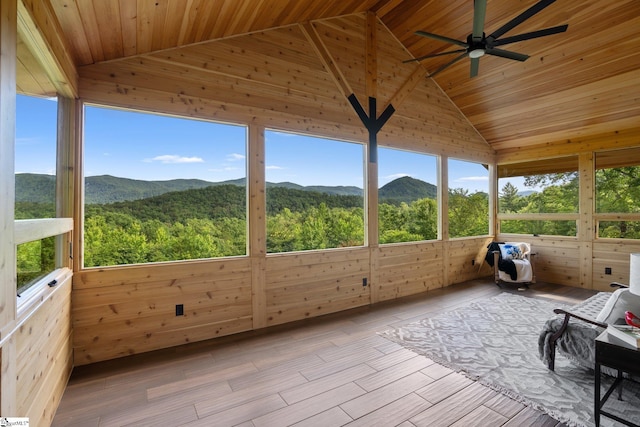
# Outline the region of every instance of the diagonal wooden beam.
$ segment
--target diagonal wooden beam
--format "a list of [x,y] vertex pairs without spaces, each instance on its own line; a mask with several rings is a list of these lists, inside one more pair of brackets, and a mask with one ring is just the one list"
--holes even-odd
[[306,23],[298,25],[318,55],[325,68],[329,73],[344,97],[347,98],[353,91],[347,82],[345,78],[312,23]]
[[366,15],[365,34],[365,95],[370,98],[377,98],[377,76],[378,72],[377,65],[377,18],[374,12],[369,11]]
[[78,98],[78,74],[65,39],[61,37],[63,33],[53,11],[50,2],[18,0],[17,4],[18,8],[17,12],[18,33],[47,74],[58,93],[69,98]]
[[424,78],[428,75],[427,70],[423,67],[419,65],[409,77],[396,92],[389,101],[389,104],[398,107],[401,105],[406,98],[420,82]]

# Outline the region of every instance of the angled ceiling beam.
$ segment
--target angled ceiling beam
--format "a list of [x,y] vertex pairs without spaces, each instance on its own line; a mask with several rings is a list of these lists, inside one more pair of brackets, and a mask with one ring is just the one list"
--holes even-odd
[[18,0],[18,34],[22,40],[42,67],[59,94],[68,98],[78,98],[78,73],[62,35],[62,31],[49,1],[40,1]]
[[366,33],[365,44],[365,88],[366,96],[370,98],[377,98],[377,76],[378,72],[377,67],[377,18],[374,12],[369,11],[366,14],[365,35]]
[[353,91],[346,80],[344,76],[330,54],[326,46],[320,37],[312,23],[306,23],[298,25],[316,52],[319,58],[342,94],[346,98],[351,95]]
[[390,105],[398,106],[402,104],[406,97],[410,95],[413,90],[428,74],[427,70],[422,66],[420,64],[396,92],[389,101]]
[[377,89],[377,18],[374,12],[367,12],[365,29],[366,33],[365,58],[365,90],[369,100],[369,113],[366,112],[349,85],[312,23],[299,24],[301,29],[315,50],[324,66],[341,92],[349,101],[362,122],[369,132],[369,161],[377,164],[377,134],[396,110],[390,103],[378,117],[376,95]]

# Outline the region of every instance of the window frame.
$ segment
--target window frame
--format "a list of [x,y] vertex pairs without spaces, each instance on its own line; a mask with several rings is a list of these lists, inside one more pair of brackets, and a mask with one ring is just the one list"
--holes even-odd
[[[133,266],[150,266],[163,264],[196,262],[212,260],[221,260],[239,258],[245,258],[250,256],[249,215],[250,204],[249,185],[249,165],[250,125],[245,123],[239,123],[227,121],[214,120],[177,114],[164,113],[140,108],[133,108],[102,104],[95,102],[84,102],[81,104],[83,123],[80,137],[82,149],[82,171],[79,184],[82,189],[82,200],[78,201],[79,206],[79,224],[77,224],[79,249],[77,253],[78,261],[77,271],[91,271],[109,269],[127,268]],[[97,266],[85,266],[85,227],[86,223],[85,210],[86,203],[85,198],[85,155],[86,135],[85,131],[86,125],[86,107],[136,113],[182,120],[206,123],[210,124],[232,126],[244,129],[244,142],[245,158],[244,162],[245,196],[245,250],[244,254],[215,257],[179,259],[138,263],[120,264]]]
[[[578,180],[580,180],[579,156],[565,156],[553,159],[536,160],[510,164],[500,164],[496,165],[497,172],[496,179],[496,186],[497,190],[496,195],[496,235],[505,236],[514,236],[514,238],[532,235],[528,233],[501,232],[502,221],[559,221],[575,222],[576,235],[572,236],[552,235],[547,235],[553,237],[565,239],[578,239],[580,214],[578,205],[578,211],[574,212],[557,213],[504,213],[500,212],[500,190],[499,182],[501,178],[514,177],[522,177],[549,174],[551,173],[574,172],[578,174]],[[542,235],[532,234],[535,236],[547,236],[543,234]],[[578,189],[578,197],[580,197],[580,193]]]
[[[443,211],[443,215],[447,215],[447,229],[446,234],[449,241],[452,241],[464,239],[470,239],[483,238],[492,235],[492,187],[491,183],[492,171],[493,165],[477,160],[472,160],[454,157],[447,157],[442,160],[446,162],[446,212]],[[457,236],[453,237],[451,234],[451,224],[449,216],[451,208],[451,202],[450,191],[455,188],[451,186],[451,161],[470,163],[486,167],[487,171],[487,226],[486,233],[484,234],[465,236]],[[477,191],[471,194],[479,193]]]
[[609,221],[614,222],[640,222],[640,212],[636,213],[622,212],[598,212],[597,207],[598,188],[597,187],[597,171],[603,169],[612,169],[631,166],[640,167],[640,160],[629,160],[640,157],[640,148],[636,147],[627,147],[616,150],[598,151],[594,153],[594,162],[593,166],[594,182],[594,209],[593,216],[595,235],[595,239],[604,242],[639,242],[640,238],[608,237],[600,237],[600,223]]
[[[297,130],[285,129],[265,126],[263,129],[264,133],[264,172],[265,194],[265,222],[264,226],[265,240],[265,252],[267,256],[275,256],[300,253],[310,253],[316,251],[346,250],[368,247],[370,240],[368,222],[368,206],[369,204],[367,170],[368,148],[367,144],[361,141],[345,139],[304,132]],[[335,141],[336,143],[353,144],[358,146],[362,149],[361,161],[362,179],[363,241],[361,245],[352,246],[306,249],[278,252],[270,252],[268,247],[269,231],[269,212],[267,212],[268,197],[267,182],[267,165],[268,147],[267,136],[269,132],[277,133],[329,141]]]
[[[398,151],[415,155],[432,157],[435,162],[435,166],[436,184],[428,183],[436,186],[436,198],[435,196],[437,218],[436,216],[436,237],[433,239],[426,239],[396,242],[378,243],[381,247],[396,245],[421,243],[426,242],[442,241],[442,201],[440,195],[440,189],[442,181],[441,174],[441,167],[442,157],[437,154],[390,146],[384,146],[380,145],[379,149]],[[379,183],[380,178],[379,174],[380,168],[380,153],[378,153],[377,171],[378,173],[378,187],[376,190],[378,194],[377,200],[378,206],[376,210],[377,214],[376,220],[378,225],[377,229],[378,233],[378,242],[381,236],[380,225],[380,203],[379,191],[381,187]]]
[[24,219],[14,219],[14,248],[21,244],[40,240],[56,236],[54,260],[54,269],[36,280],[19,294],[16,287],[17,310],[18,318],[28,315],[30,309],[40,301],[51,287],[53,277],[59,282],[72,274],[66,255],[71,256],[71,250],[72,234],[74,230],[74,221],[72,217],[62,216],[65,205],[64,201],[70,199],[71,195],[65,193],[60,183],[70,178],[71,172],[69,165],[74,163],[72,146],[75,141],[70,136],[70,127],[65,127],[61,122],[61,118],[72,115],[73,100],[70,104],[66,98],[57,96],[56,133],[55,137],[56,145],[56,180],[55,193],[56,217],[48,218]]

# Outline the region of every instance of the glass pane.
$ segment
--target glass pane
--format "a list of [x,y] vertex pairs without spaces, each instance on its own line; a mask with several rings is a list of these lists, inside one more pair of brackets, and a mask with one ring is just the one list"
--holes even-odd
[[57,100],[18,95],[16,99],[16,133],[15,156],[15,219],[52,218],[56,216],[55,210],[57,135]]
[[17,287],[18,295],[33,285],[40,279],[55,269],[55,236],[48,238],[17,245]]
[[640,239],[640,221],[600,221],[598,229],[598,237],[603,238],[617,238],[636,239]]
[[628,166],[625,167],[601,169],[596,171],[596,211],[599,213],[640,213],[640,166]]
[[498,180],[499,196],[499,213],[577,213],[579,208],[579,177],[577,171],[537,175],[504,177]]
[[449,198],[449,234],[451,238],[465,237],[485,235],[489,234],[489,175],[488,166],[479,163],[450,159],[448,163],[449,172],[448,176],[449,182],[448,194]]
[[364,145],[267,130],[266,134],[267,226],[267,252],[272,253],[354,246],[364,245]]
[[526,234],[531,235],[545,235],[568,236],[576,236],[576,221],[566,220],[500,220],[500,233]]
[[379,188],[378,192],[379,204],[378,208],[379,230],[379,239],[381,244],[388,243],[406,242],[437,239],[438,233],[437,174],[437,160],[435,156],[381,147],[378,151]]
[[85,183],[84,266],[90,267],[242,255],[246,255],[246,127],[87,106],[85,118]]

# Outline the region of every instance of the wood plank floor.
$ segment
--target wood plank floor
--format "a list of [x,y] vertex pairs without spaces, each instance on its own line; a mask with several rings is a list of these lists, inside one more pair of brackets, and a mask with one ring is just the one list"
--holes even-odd
[[[75,368],[53,422],[54,427],[129,426],[241,426],[245,427],[282,426],[476,426],[559,426],[558,422],[544,414],[533,410],[377,335],[381,331],[443,312],[504,291],[518,293],[515,289],[500,289],[491,282],[478,280],[400,300],[261,331]],[[538,283],[520,294],[567,303],[576,303],[592,295],[588,290]]]

